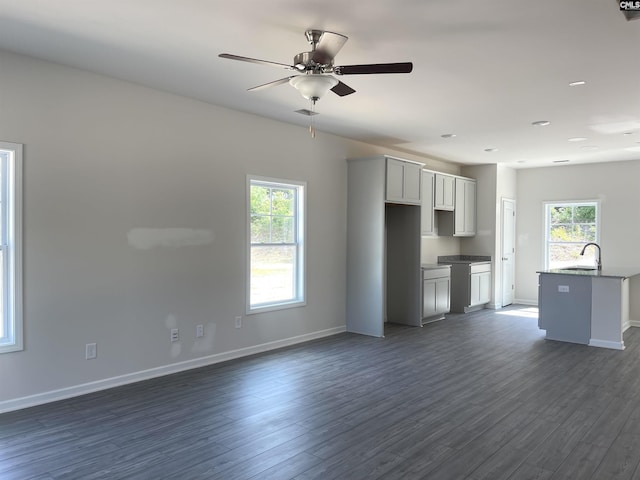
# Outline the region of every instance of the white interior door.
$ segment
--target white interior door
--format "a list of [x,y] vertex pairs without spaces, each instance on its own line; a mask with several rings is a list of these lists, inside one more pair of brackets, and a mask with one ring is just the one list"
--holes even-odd
[[515,222],[516,218],[515,209],[515,201],[508,199],[502,199],[502,243],[501,253],[502,275],[502,307],[512,304],[514,299],[515,259]]

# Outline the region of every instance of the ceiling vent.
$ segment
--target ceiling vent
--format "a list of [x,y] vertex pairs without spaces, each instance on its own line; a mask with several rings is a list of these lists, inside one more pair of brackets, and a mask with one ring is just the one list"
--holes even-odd
[[308,109],[299,109],[301,110],[296,110],[295,113],[298,113],[307,116],[311,116],[318,115],[318,112],[313,111]]

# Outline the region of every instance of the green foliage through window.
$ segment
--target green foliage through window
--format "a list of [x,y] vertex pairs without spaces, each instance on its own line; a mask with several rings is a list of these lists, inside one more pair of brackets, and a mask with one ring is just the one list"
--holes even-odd
[[257,184],[252,184],[250,198],[251,226],[251,244],[290,243],[295,243],[295,221],[297,188],[278,188]]

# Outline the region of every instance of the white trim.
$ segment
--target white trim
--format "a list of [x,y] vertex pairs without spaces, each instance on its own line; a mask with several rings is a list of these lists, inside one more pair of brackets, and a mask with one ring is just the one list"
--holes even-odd
[[[307,244],[307,182],[303,181],[260,176],[248,174],[246,178],[246,236],[245,241],[246,247],[245,272],[245,314],[249,315],[284,309],[306,306],[307,290],[306,292],[307,276],[306,254]],[[297,298],[279,303],[270,303],[265,305],[252,307],[250,298],[251,292],[251,188],[252,182],[261,182],[283,186],[297,188],[296,222],[297,226],[297,247],[298,255],[296,261],[297,268],[296,279]]]
[[616,342],[594,339],[589,339],[589,346],[604,348],[619,350],[624,350],[625,348],[624,342]]
[[194,359],[105,379],[5,401],[0,402],[0,413],[12,411],[43,404],[78,396],[136,382],[202,367],[218,363],[285,347],[346,332],[346,326],[342,326],[280,340]]
[[549,206],[572,206],[592,203],[596,205],[596,234],[595,243],[600,242],[601,208],[601,201],[598,199],[586,199],[584,200],[570,200],[548,201],[543,201],[543,229],[542,236],[543,234],[542,269],[546,270],[549,268],[548,261],[548,253],[549,213]]
[[[515,288],[516,271],[516,254],[515,249],[517,241],[517,227],[516,200],[509,197],[501,197],[500,216],[500,256],[496,257],[495,268],[497,273],[499,267],[500,283],[500,307],[504,306],[504,281],[504,262],[503,258],[505,233],[504,228],[505,220],[505,216],[504,212],[505,208],[505,202],[511,202],[513,209],[513,250],[512,254],[513,258],[512,273],[512,284]],[[515,289],[514,287],[511,297],[512,297],[512,303],[515,303]],[[493,296],[497,297],[497,293]],[[498,258],[501,260],[498,262]]]
[[640,327],[640,321],[636,320],[629,320],[629,327]]
[[538,307],[538,302],[537,300],[527,299],[518,299],[514,298],[513,304],[516,305],[525,305]]
[[8,160],[3,171],[5,178],[1,179],[5,184],[3,189],[3,215],[6,219],[6,238],[0,239],[0,243],[6,243],[8,253],[5,258],[4,277],[3,281],[5,300],[5,311],[1,314],[9,319],[9,338],[10,342],[0,346],[0,354],[23,350],[23,332],[22,261],[22,233],[23,149],[23,145],[14,143],[0,141],[0,149],[9,153]]

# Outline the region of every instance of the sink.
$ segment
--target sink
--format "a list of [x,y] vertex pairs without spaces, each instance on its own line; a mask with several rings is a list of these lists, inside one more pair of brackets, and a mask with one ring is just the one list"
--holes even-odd
[[592,271],[596,270],[596,267],[580,266],[573,266],[575,267],[571,267],[561,268],[561,270],[580,271]]

